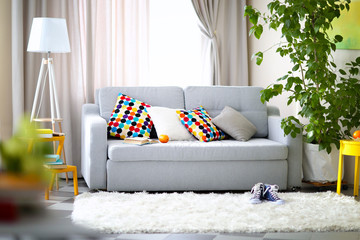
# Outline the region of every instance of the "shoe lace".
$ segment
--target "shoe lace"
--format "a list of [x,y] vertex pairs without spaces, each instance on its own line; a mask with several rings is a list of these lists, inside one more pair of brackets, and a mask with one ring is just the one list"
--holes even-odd
[[280,200],[280,199],[277,194],[278,190],[279,190],[279,186],[277,185],[269,185],[265,190],[263,194],[264,197],[266,193],[269,192],[269,193],[274,200]]
[[251,190],[251,194],[254,194],[252,198],[260,198],[262,193],[262,188],[261,186],[263,185],[259,184],[256,184]]

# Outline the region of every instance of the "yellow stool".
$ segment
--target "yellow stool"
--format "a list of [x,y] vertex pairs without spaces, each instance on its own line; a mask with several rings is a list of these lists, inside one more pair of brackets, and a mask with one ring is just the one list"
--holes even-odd
[[354,196],[358,196],[359,190],[359,166],[360,146],[360,142],[355,141],[351,140],[340,140],[340,145],[339,160],[338,171],[337,192],[339,195],[341,192],[341,183],[342,179],[343,163],[343,155],[346,155],[355,156],[355,163],[354,184]]
[[61,173],[73,172],[73,176],[74,194],[75,196],[78,195],[78,185],[77,174],[77,170],[76,166],[68,165],[67,166],[67,167],[63,169],[49,169],[49,170],[52,174],[51,181],[49,187],[50,188],[46,188],[45,195],[45,200],[49,200],[49,192],[53,187],[54,182],[56,175],[56,174]]

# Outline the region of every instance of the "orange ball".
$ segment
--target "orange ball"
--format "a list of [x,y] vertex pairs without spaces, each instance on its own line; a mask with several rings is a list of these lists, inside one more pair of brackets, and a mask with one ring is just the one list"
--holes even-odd
[[159,141],[162,143],[166,143],[170,140],[169,139],[168,135],[160,135],[159,137]]
[[360,130],[356,130],[353,134],[353,138],[355,139],[360,138]]

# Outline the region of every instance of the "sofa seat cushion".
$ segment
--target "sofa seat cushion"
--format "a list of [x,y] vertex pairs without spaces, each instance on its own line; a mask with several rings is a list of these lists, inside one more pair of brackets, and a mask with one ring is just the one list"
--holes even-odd
[[161,161],[167,161],[171,160],[176,161],[194,161],[241,160],[278,160],[287,159],[288,154],[288,150],[286,145],[264,138],[253,138],[246,142],[242,142],[234,140],[226,140],[209,142],[191,141],[170,141],[164,144],[162,143],[150,144],[139,146],[135,145],[125,144],[120,140],[108,140],[108,156],[111,161],[142,161],[146,160]]

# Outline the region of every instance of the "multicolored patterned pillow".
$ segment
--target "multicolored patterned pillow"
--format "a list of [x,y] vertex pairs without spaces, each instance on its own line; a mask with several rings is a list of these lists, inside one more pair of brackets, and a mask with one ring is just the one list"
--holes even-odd
[[124,94],[119,93],[114,109],[110,117],[107,128],[108,132],[108,136],[117,137],[123,139],[127,137],[142,137],[149,138],[153,123],[146,109],[152,106],[145,103],[130,97]]
[[188,130],[195,137],[200,141],[205,142],[216,140],[221,140],[225,138],[225,133],[219,129],[211,122],[211,118],[205,109],[201,106],[192,110],[177,110],[178,116],[181,122]]

